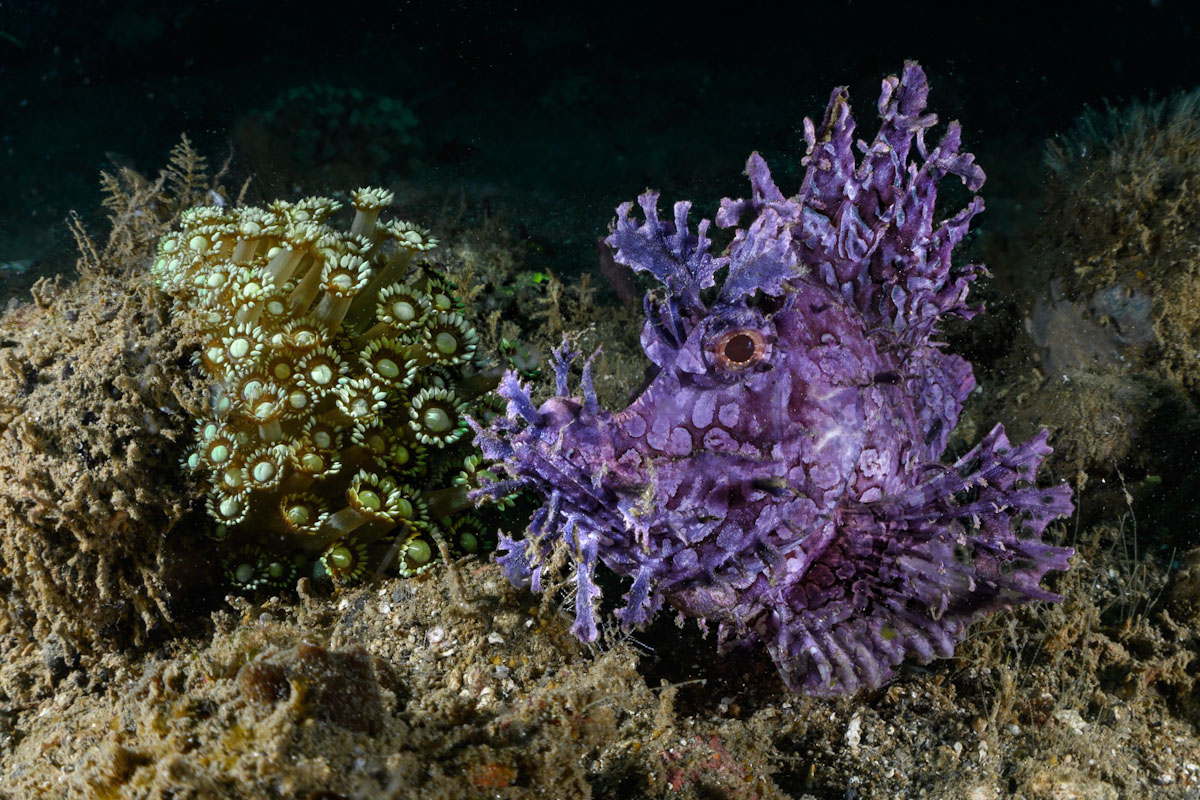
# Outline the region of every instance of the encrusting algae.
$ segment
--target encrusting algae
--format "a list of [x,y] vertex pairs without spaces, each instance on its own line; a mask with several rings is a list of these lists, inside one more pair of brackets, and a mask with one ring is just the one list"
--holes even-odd
[[0,617],[0,621],[43,641],[112,647],[140,640],[177,620],[186,594],[168,589],[193,562],[203,562],[203,551],[190,545],[184,522],[193,499],[193,489],[177,470],[178,443],[186,438],[189,419],[185,409],[200,402],[186,364],[189,345],[162,299],[145,278],[145,268],[155,240],[171,227],[181,210],[201,202],[213,184],[202,159],[185,139],[171,154],[170,164],[152,181],[125,167],[101,177],[113,231],[103,243],[94,242],[75,217],[70,224],[79,246],[78,281],[69,283],[44,278],[34,287],[32,303],[11,308],[0,320]]

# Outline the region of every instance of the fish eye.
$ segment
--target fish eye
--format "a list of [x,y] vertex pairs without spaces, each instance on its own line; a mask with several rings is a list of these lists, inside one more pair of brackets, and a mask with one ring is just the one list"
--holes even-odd
[[725,368],[733,370],[743,370],[760,362],[767,354],[767,342],[762,333],[754,329],[745,328],[728,331],[717,339],[713,347],[714,354],[718,363]]

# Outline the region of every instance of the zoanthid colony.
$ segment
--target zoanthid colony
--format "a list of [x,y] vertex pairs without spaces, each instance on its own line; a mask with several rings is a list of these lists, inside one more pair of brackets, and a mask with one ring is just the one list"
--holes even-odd
[[418,257],[438,244],[425,229],[403,221],[379,219],[393,195],[379,188],[352,192],[354,215],[348,232],[327,224],[341,204],[330,198],[312,197],[295,202],[275,201],[265,208],[199,206],[183,213],[179,230],[161,237],[153,272],[158,286],[175,298],[175,311],[196,327],[200,345],[193,362],[211,382],[207,408],[198,420],[187,467],[208,477],[207,511],[225,548],[222,568],[230,587],[243,592],[293,586],[301,575],[345,585],[389,570],[410,576],[431,564],[439,536],[458,552],[473,553],[485,546],[481,525],[464,492],[477,464],[463,414],[490,415],[494,402],[495,371],[484,370],[475,329],[458,313],[451,286]]

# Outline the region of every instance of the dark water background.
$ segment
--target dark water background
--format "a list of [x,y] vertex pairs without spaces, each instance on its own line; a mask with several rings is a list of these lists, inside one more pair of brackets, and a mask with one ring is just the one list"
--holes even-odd
[[[881,77],[898,71],[907,57],[919,60],[931,76],[933,111],[963,121],[967,142],[990,175],[983,228],[1005,224],[1007,214],[1027,212],[1041,176],[1040,155],[1045,138],[1065,129],[1084,106],[1163,94],[1200,85],[1196,32],[1200,2],[909,4],[879,2],[670,4],[628,2],[386,3],[153,2],[146,0],[75,3],[0,0],[0,302],[26,288],[34,276],[72,268],[75,250],[63,220],[74,209],[96,233],[104,229],[96,174],[116,162],[153,174],[183,132],[215,162],[234,152],[234,180],[253,173],[255,191],[266,197],[342,188],[368,181],[394,184],[403,213],[425,221],[455,205],[480,218],[485,212],[531,248],[536,266],[570,275],[596,267],[595,237],[603,234],[616,204],[653,185],[669,199],[690,198],[708,215],[721,195],[743,193],[742,164],[753,148],[766,155],[786,191],[796,186],[802,117],[819,116],[834,85],[848,84],[865,134]],[[362,91],[371,114],[331,130],[329,119],[279,99],[300,86],[308,93]],[[275,106],[275,128],[263,124],[264,111]],[[417,119],[410,128],[400,104]]]

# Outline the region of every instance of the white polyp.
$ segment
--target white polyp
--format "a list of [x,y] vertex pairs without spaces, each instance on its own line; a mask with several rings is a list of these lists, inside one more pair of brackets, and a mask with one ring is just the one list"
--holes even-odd
[[256,398],[261,394],[263,387],[263,382],[256,377],[247,381],[242,387],[242,396],[247,400],[252,400]]
[[225,498],[220,504],[219,509],[222,516],[227,519],[232,519],[240,514],[242,507],[240,501],[236,498]]
[[330,385],[334,377],[334,372],[330,364],[325,363],[321,363],[312,368],[309,375],[310,379],[316,384],[322,386]]
[[297,346],[301,348],[309,348],[314,346],[317,342],[317,337],[314,331],[306,329],[302,329],[295,332],[293,337]]
[[277,472],[276,466],[272,463],[268,461],[262,461],[255,465],[253,472],[256,483],[265,484],[273,480]]

